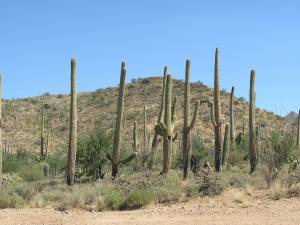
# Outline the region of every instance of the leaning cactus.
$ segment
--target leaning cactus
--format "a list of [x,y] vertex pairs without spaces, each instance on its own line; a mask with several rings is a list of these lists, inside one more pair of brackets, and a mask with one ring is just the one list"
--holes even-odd
[[182,143],[183,143],[183,179],[186,179],[190,165],[192,148],[191,131],[193,129],[196,122],[198,111],[199,103],[197,102],[192,121],[191,123],[190,118],[190,67],[191,61],[187,59],[186,64],[185,81],[184,102],[184,119]]
[[165,96],[165,103],[164,122],[160,122],[159,124],[155,126],[155,132],[159,135],[163,137],[163,169],[161,173],[162,174],[168,174],[171,163],[172,143],[172,142],[176,140],[178,134],[174,134],[174,130],[176,122],[176,114],[175,116],[176,104],[177,100],[175,96],[174,100],[173,107],[171,103],[172,95],[172,79],[171,75],[167,75],[166,89]]
[[2,183],[2,76],[0,73],[0,189],[1,191]]
[[298,115],[297,131],[297,147],[299,150],[300,146],[300,109]]
[[235,146],[235,120],[234,116],[235,118],[234,111],[234,88],[233,86],[231,90],[230,101],[230,149],[233,150],[234,150]]
[[222,161],[222,165],[223,169],[226,169],[227,167],[228,157],[229,153],[230,145],[229,125],[227,124],[226,123],[224,138],[223,146]]
[[256,130],[255,103],[256,99],[255,86],[255,76],[256,78],[255,70],[251,70],[250,84],[249,111],[249,146],[250,166],[250,174],[255,174],[256,170],[257,161],[256,142]]
[[77,148],[77,104],[76,83],[76,59],[73,58],[71,61],[71,97],[70,114],[70,118],[69,139],[68,155],[67,168],[67,184],[70,185],[74,185],[75,179],[76,156]]
[[119,169],[119,165],[122,164],[126,164],[137,156],[137,153],[135,152],[126,159],[122,160],[120,160],[120,153],[121,137],[123,120],[124,104],[125,88],[126,68],[125,62],[122,62],[121,69],[120,84],[119,91],[119,95],[117,105],[117,115],[115,131],[113,149],[113,154],[112,158],[109,154],[107,154],[107,158],[111,161],[112,165],[112,176],[115,177],[117,176]]
[[[164,72],[162,93],[162,97],[161,101],[159,114],[158,118],[157,125],[161,122],[163,121],[164,117],[165,99],[166,86],[167,78],[167,68],[165,65],[164,70]],[[148,168],[151,169],[152,169],[154,163],[155,157],[160,141],[159,135],[156,131],[155,133],[152,142],[150,156],[148,164]]]

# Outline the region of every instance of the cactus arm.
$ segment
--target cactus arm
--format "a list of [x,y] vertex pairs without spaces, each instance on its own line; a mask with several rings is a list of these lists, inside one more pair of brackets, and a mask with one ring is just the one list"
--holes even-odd
[[172,123],[175,123],[176,119],[176,111],[177,101],[177,97],[178,96],[174,97],[172,108],[172,110],[171,119]]
[[136,152],[133,153],[128,157],[126,159],[120,160],[119,164],[126,164],[133,160],[135,158],[137,158],[135,157],[139,154]]

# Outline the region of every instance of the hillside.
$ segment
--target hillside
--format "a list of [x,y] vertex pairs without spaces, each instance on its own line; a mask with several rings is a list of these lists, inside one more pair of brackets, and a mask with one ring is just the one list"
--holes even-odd
[[[41,108],[44,104],[48,104],[50,108],[47,111],[47,126],[46,131],[50,131],[51,137],[49,151],[66,151],[68,132],[69,104],[69,95],[56,95],[44,94],[44,95],[30,98],[11,100],[5,100],[3,107],[3,137],[6,148],[14,152],[18,149],[35,152],[39,152],[40,132]],[[133,80],[126,85],[125,106],[125,127],[124,131],[125,143],[131,143],[132,130],[134,121],[138,121],[139,131],[142,131],[143,111],[143,106],[146,105],[148,113],[148,132],[153,133],[153,128],[156,123],[159,110],[162,88],[162,78],[158,77],[149,77],[149,78]],[[116,115],[116,103],[118,95],[118,88],[113,88],[100,89],[94,92],[86,93],[80,93],[78,97],[78,129],[79,135],[84,135],[98,127],[111,131],[114,127]],[[213,139],[213,133],[209,116],[209,109],[204,105],[200,107],[200,117],[197,122],[195,132],[198,135],[202,136],[206,143],[212,143]],[[183,102],[184,82],[181,80],[174,80],[173,85],[173,96],[178,96],[177,118],[177,129],[181,130],[183,112],[182,108]],[[236,126],[239,131],[241,128],[243,119],[247,119],[248,115],[248,107],[246,102],[242,98],[238,98],[235,103],[236,113]],[[205,97],[212,96],[212,89],[199,82],[191,84],[192,101]],[[222,105],[222,113],[225,121],[229,120],[229,93],[222,91],[221,95]],[[279,119],[275,114],[261,110],[257,110],[257,120],[272,124],[272,121]]]

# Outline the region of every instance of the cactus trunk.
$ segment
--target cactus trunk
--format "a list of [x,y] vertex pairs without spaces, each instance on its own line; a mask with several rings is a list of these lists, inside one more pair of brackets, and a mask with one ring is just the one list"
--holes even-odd
[[117,116],[115,129],[114,142],[113,149],[112,168],[112,176],[114,177],[117,175],[119,167],[120,155],[121,135],[122,123],[123,119],[124,105],[125,87],[126,71],[126,67],[125,62],[122,62],[121,69],[120,83],[119,90],[119,94],[117,106]]
[[[157,124],[158,124],[163,121],[164,117],[165,99],[166,86],[167,74],[167,68],[165,65],[164,70],[163,85],[162,92],[162,96],[160,108]],[[152,141],[150,157],[149,159],[148,166],[149,169],[152,169],[154,162],[156,154],[160,141],[161,141],[158,133],[156,131],[155,133]]]
[[226,169],[227,167],[228,158],[230,146],[230,137],[229,132],[230,132],[228,124],[226,124],[224,138],[223,146],[222,161],[222,165],[223,169]]
[[183,179],[186,179],[190,168],[191,155],[192,151],[192,139],[191,132],[195,124],[196,119],[198,110],[198,101],[197,103],[194,114],[192,122],[192,124],[190,120],[190,67],[191,61],[187,59],[186,64],[185,81],[184,102],[184,116],[183,135],[182,139],[183,149]]
[[256,78],[255,70],[251,70],[250,85],[249,107],[249,147],[250,167],[250,174],[255,174],[256,170],[257,161],[256,142],[256,125],[255,106],[256,97],[255,90],[255,76]]
[[215,168],[217,172],[221,172],[222,162],[222,134],[221,113],[221,108],[220,91],[219,70],[219,62],[218,64],[219,58],[219,51],[217,47],[215,54],[214,78],[214,110],[215,124],[214,128],[215,136]]
[[40,151],[40,159],[43,160],[45,159],[45,154],[44,150],[45,144],[44,132],[45,118],[45,111],[44,106],[42,110],[41,123],[41,136]]
[[299,109],[298,116],[297,131],[297,148],[300,149],[300,111]]
[[230,149],[233,150],[235,149],[235,123],[234,106],[234,92],[235,88],[233,86],[231,90],[230,101]]
[[77,103],[76,82],[76,60],[72,58],[71,63],[71,97],[70,114],[70,118],[69,139],[68,155],[67,172],[67,184],[70,185],[74,185],[75,181],[75,175],[77,144]]
[[2,147],[3,149],[2,142],[2,76],[0,73],[0,191],[2,187],[2,179],[3,181],[2,177],[3,175],[2,168],[2,150],[3,152]]

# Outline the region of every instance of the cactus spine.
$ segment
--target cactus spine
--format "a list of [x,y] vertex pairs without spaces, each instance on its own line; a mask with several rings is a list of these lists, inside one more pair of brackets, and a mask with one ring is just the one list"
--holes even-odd
[[297,131],[297,147],[299,150],[300,146],[300,111],[299,109],[298,116]]
[[122,160],[120,160],[120,153],[121,137],[123,120],[124,108],[125,85],[126,73],[126,67],[125,62],[122,62],[121,67],[121,74],[120,78],[119,95],[117,105],[117,117],[116,122],[114,139],[113,150],[113,154],[112,158],[108,153],[107,158],[111,161],[112,165],[112,176],[115,177],[117,176],[119,170],[119,166],[121,163],[124,164],[130,161],[135,158],[137,154],[136,152],[131,155],[126,159]]
[[77,103],[76,82],[76,59],[73,58],[71,61],[71,97],[70,114],[70,118],[69,139],[68,155],[67,172],[67,184],[70,185],[74,185],[75,179],[76,160],[77,144]]
[[222,165],[223,169],[226,169],[227,167],[228,158],[230,146],[230,136],[229,132],[230,134],[229,126],[230,125],[226,124],[224,138],[223,146],[222,161]]
[[159,134],[161,136],[163,136],[163,169],[161,173],[162,174],[168,174],[171,163],[172,146],[172,142],[176,140],[178,134],[174,134],[174,130],[176,122],[176,116],[175,114],[177,98],[175,96],[174,100],[173,107],[171,102],[172,100],[172,77],[168,73],[167,78],[166,86],[165,99],[165,103],[164,122],[160,122],[159,124],[155,126],[155,132]]
[[185,80],[184,102],[184,121],[182,142],[183,144],[183,179],[187,179],[188,171],[190,167],[191,156],[192,150],[192,141],[191,132],[196,122],[198,112],[199,102],[197,102],[192,120],[192,123],[190,120],[190,69],[191,61],[187,59],[186,63]]
[[220,49],[216,48],[215,55],[214,76],[214,121],[212,121],[214,125],[215,139],[215,168],[217,172],[221,171],[222,164],[221,159],[222,161],[222,134],[221,113],[221,106],[220,91],[219,70],[219,50]]
[[249,109],[249,146],[250,166],[250,174],[255,174],[256,170],[257,159],[256,144],[256,126],[255,107],[256,96],[255,91],[255,79],[256,77],[255,70],[251,70],[250,84]]
[[[158,117],[157,125],[159,125],[159,123],[163,121],[164,117],[165,101],[166,87],[167,77],[167,73],[168,69],[165,65],[164,70],[163,85],[161,102],[160,107],[160,109]],[[148,164],[148,168],[151,169],[152,169],[154,162],[156,153],[159,146],[160,140],[159,135],[156,131],[155,133],[152,141],[150,157]]]
[[2,187],[2,147],[3,149],[2,142],[2,76],[0,73],[0,191]]
[[234,116],[235,118],[234,111],[234,92],[235,88],[233,86],[231,90],[230,101],[230,149],[233,150],[235,149],[235,120]]

